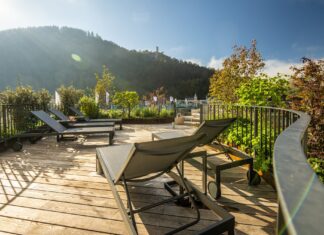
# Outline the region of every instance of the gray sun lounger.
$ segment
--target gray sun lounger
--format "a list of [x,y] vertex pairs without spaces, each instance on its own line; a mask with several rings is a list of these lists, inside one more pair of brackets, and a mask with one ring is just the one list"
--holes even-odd
[[95,122],[87,121],[83,122],[73,121],[69,120],[69,116],[68,118],[65,114],[58,110],[53,108],[48,109],[49,113],[50,112],[60,119],[59,122],[65,126],[70,127],[100,127],[115,126],[115,123],[113,122]]
[[[113,141],[114,131],[114,127],[87,127],[71,128],[67,128],[62,125],[48,115],[46,112],[42,111],[32,111],[31,113],[36,117],[43,122],[52,129],[53,132],[56,133],[57,137],[57,141],[58,141],[63,138],[64,135],[79,135],[100,134],[108,134],[109,136],[109,145],[112,145]],[[53,133],[49,134],[53,136]]]
[[77,120],[91,122],[113,122],[120,125],[120,130],[122,130],[122,119],[91,119],[83,114],[81,111],[74,107],[69,107],[69,108],[73,113],[77,115],[77,117],[76,115]]
[[[208,188],[211,195],[216,199],[221,198],[221,171],[227,169],[244,165],[249,165],[249,169],[247,172],[248,179],[249,181],[249,185],[255,185],[259,184],[260,177],[253,169],[253,158],[247,155],[242,154],[238,152],[233,152],[229,147],[222,145],[218,143],[215,144],[213,143],[218,136],[236,120],[236,118],[228,118],[230,119],[209,120],[205,120],[198,128],[193,134],[193,135],[201,133],[207,134],[201,141],[200,145],[211,145],[221,150],[219,153],[212,155],[207,156],[214,156],[220,154],[225,154],[231,161],[231,162],[218,165],[211,164],[215,172],[215,181],[210,181],[207,187],[207,160],[203,159],[203,188],[206,194]],[[168,131],[166,132],[162,132],[152,133],[152,140],[156,139],[160,140],[181,137],[189,135],[182,131]],[[187,158],[193,158],[197,156],[204,156],[204,152],[207,155],[206,151],[203,151],[193,151],[192,153],[188,154]],[[239,154],[241,159],[234,161],[231,157],[229,153],[234,155]]]
[[[234,217],[220,207],[203,193],[189,181],[185,179],[183,175],[179,169],[178,165],[189,152],[199,144],[204,135],[203,133],[190,136],[164,140],[114,146],[109,147],[97,148],[97,174],[104,174],[107,179],[129,234],[137,234],[137,230],[135,218],[135,214],[142,212],[167,203],[178,201],[185,198],[189,198],[191,205],[195,210],[197,214],[196,219],[169,232],[168,234],[174,234],[198,223],[200,219],[200,212],[193,197],[197,198],[201,202],[210,209],[219,215],[222,219],[214,224],[209,226],[198,234],[220,234],[226,231],[230,234],[234,234]],[[133,208],[131,196],[129,192],[129,182],[141,182],[150,180],[160,176],[165,172],[185,188],[184,192],[179,194],[175,194],[171,197],[162,201],[147,205],[140,208]],[[126,209],[117,189],[118,183],[124,186],[127,198],[127,202],[128,212]],[[172,169],[176,169],[177,174]]]
[[[211,120],[207,120],[203,122],[193,134],[193,135],[201,133],[205,133],[205,137],[202,139],[200,144],[201,146],[212,143],[219,135],[221,133],[233,123],[236,119],[237,118],[228,118],[230,119]],[[186,132],[180,131],[170,131],[166,132],[160,132],[152,133],[152,140],[157,139],[167,139],[180,137],[187,136]]]

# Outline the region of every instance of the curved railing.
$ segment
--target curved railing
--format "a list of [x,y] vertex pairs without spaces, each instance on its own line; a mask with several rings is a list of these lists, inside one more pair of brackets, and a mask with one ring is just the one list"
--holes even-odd
[[[237,117],[238,121],[232,128],[232,135],[236,133],[237,143],[230,143],[235,147],[240,147],[244,144],[247,148],[248,153],[257,157],[261,154],[266,155],[264,159],[271,159],[273,162],[272,168],[275,180],[275,183],[278,194],[278,201],[279,205],[277,234],[323,234],[324,229],[324,187],[309,164],[307,163],[306,154],[307,128],[310,122],[310,116],[305,113],[286,109],[268,107],[235,105],[213,104],[206,104],[201,106],[201,120],[226,118],[231,117]],[[259,140],[258,152],[252,152],[256,140]],[[241,140],[249,140],[250,137],[251,141],[243,142]]]
[[324,212],[324,187],[316,175],[307,162],[305,153],[306,147],[306,142],[307,128],[311,118],[307,114],[290,110],[292,112],[297,114],[299,118],[280,134],[277,138],[275,142],[273,158],[274,173],[279,202],[278,225],[278,234],[323,234]]

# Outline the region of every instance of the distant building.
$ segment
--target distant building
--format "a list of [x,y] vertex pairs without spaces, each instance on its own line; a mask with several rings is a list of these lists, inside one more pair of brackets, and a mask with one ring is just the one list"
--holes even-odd
[[159,48],[160,47],[156,46],[155,57],[155,59],[157,59],[159,54]]

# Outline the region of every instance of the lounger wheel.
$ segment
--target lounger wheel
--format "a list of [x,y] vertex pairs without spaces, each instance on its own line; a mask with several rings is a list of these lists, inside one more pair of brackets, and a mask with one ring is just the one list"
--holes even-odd
[[215,181],[209,181],[207,186],[209,194],[214,198],[215,198],[215,199],[219,197],[218,194],[218,189],[217,185]]
[[37,142],[38,138],[34,137],[32,137],[28,139],[31,144],[35,144]]
[[21,150],[23,146],[23,144],[21,142],[17,141],[12,145],[12,149],[17,152]]
[[250,184],[250,185],[254,185],[255,186],[260,184],[261,182],[261,178],[259,174],[254,170],[250,171],[249,169],[247,172],[247,178]]

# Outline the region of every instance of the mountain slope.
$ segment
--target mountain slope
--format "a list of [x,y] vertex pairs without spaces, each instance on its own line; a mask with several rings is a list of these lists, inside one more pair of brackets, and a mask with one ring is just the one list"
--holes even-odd
[[102,65],[107,65],[109,69],[116,77],[117,88],[135,90],[142,94],[149,92],[161,86],[165,87],[169,94],[181,98],[192,96],[195,92],[200,97],[204,97],[208,91],[209,78],[212,74],[212,70],[193,64],[177,60],[160,53],[146,51],[142,52],[128,50],[117,45],[112,42],[103,40],[97,35],[77,29],[64,27],[60,28],[51,25],[50,27],[44,27],[8,30],[0,32],[0,89],[10,86],[15,87],[18,83],[32,86],[36,89],[41,88],[46,88],[52,91],[61,85],[73,85],[80,88],[93,87],[95,84],[94,73],[102,71]]

